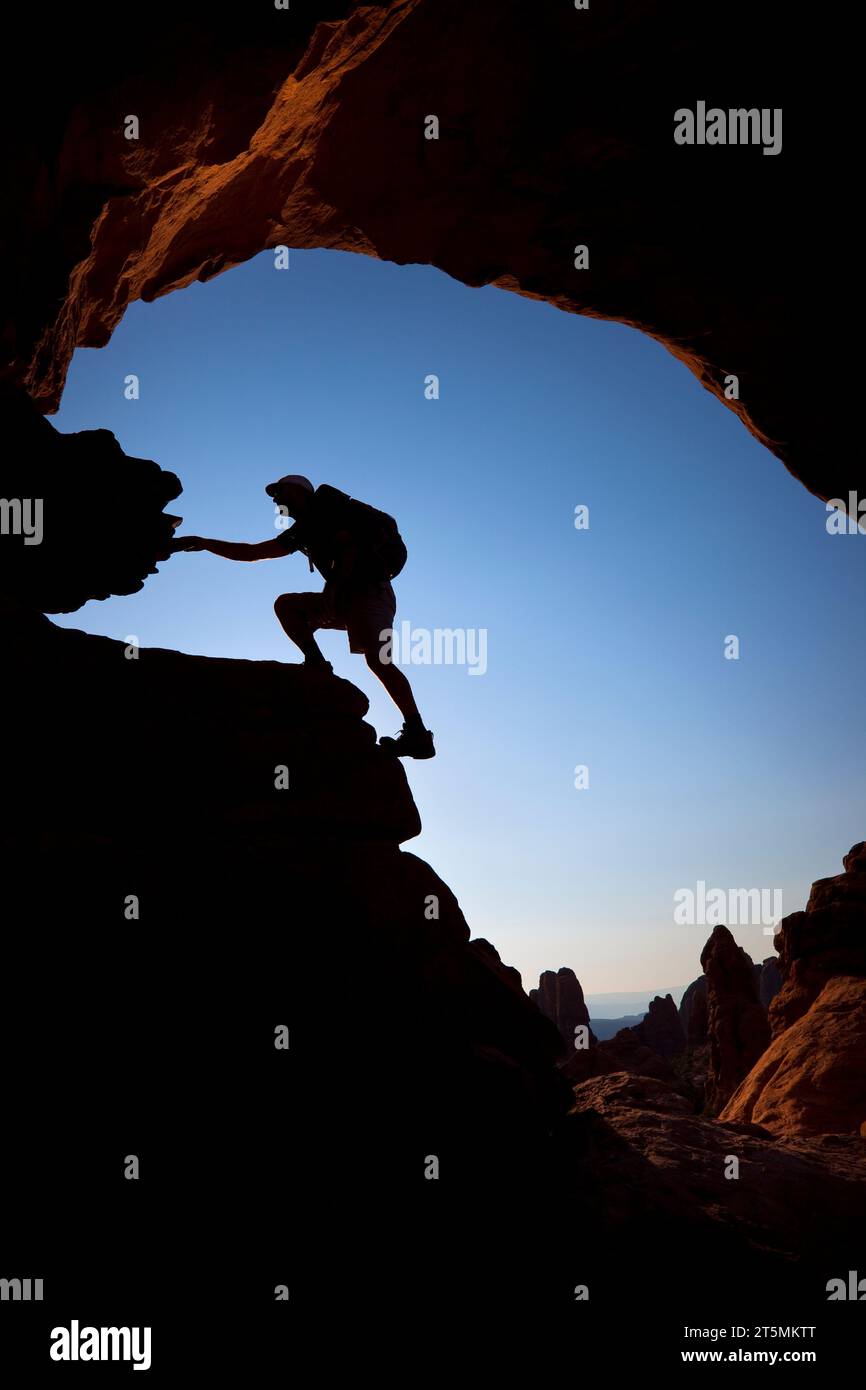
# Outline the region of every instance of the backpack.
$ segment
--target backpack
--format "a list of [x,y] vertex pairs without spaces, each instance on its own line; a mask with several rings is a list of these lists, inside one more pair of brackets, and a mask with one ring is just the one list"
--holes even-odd
[[361,567],[369,578],[375,580],[391,580],[401,572],[406,562],[408,553],[394,518],[385,512],[351,497],[327,484],[322,484],[316,491],[317,497],[324,494],[324,500],[330,505],[337,505],[345,526],[359,547]]

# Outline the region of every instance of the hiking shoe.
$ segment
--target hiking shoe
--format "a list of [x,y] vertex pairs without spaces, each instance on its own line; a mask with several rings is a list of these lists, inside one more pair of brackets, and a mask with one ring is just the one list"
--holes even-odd
[[394,756],[401,757],[407,756],[418,759],[429,759],[435,756],[435,751],[432,732],[422,727],[409,728],[404,722],[401,732],[397,738],[382,737],[379,742],[379,746]]
[[305,660],[297,664],[308,673],[313,674],[319,673],[333,675],[333,668],[332,663],[325,661],[311,661]]

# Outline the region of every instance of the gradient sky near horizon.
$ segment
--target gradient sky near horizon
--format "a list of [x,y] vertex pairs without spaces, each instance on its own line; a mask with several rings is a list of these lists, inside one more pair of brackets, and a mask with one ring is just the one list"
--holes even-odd
[[[277,271],[269,251],[211,281],[129,309],[106,349],[77,351],[55,425],[63,432],[107,426],[130,455],[151,458],[180,476],[185,492],[167,509],[184,516],[183,532],[254,542],[275,533],[266,483],[289,471],[331,483],[396,515],[411,556],[397,582],[398,618],[421,628],[486,628],[488,670],[483,676],[453,665],[406,668],[439,750],[433,762],[405,764],[425,828],[405,849],[425,857],[457,895],[474,935],[488,937],[531,988],[541,970],[571,965],[587,993],[653,990],[694,979],[709,927],[674,924],[674,892],[703,880],[709,887],[782,889],[784,912],[803,908],[812,880],[840,872],[842,854],[866,833],[866,746],[859,736],[866,662],[866,535],[828,535],[825,509],[668,352],[632,329],[575,316],[494,288],[470,289],[428,266],[401,267],[346,253],[292,250],[290,270]],[[296,660],[271,611],[278,592],[314,587],[302,556],[244,566],[202,553],[165,561],[140,594],[88,604],[60,625],[204,655]],[[320,644],[337,671],[365,690],[377,732],[396,733],[401,717],[341,633],[324,633]],[[773,951],[758,925],[733,930],[755,960]],[[740,637],[740,660],[723,659],[726,635]],[[440,400],[424,399],[426,374],[440,377]],[[123,397],[128,372],[140,377],[140,400]],[[589,766],[589,789],[574,789],[575,765]],[[574,529],[576,505],[589,506],[589,530]],[[106,524],[123,526],[106,497]]]

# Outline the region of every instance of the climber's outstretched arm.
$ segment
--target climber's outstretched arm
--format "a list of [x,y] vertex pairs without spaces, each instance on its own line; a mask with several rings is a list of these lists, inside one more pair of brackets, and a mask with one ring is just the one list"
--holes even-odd
[[285,556],[288,552],[277,536],[258,543],[244,543],[224,541],[193,536],[177,537],[172,543],[172,552],[183,551],[200,551],[205,550],[227,559],[249,562]]

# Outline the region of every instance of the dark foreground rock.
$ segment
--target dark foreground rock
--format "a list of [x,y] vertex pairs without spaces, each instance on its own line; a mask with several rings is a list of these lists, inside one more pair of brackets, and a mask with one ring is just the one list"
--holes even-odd
[[585,1081],[575,1087],[575,1104],[565,1127],[582,1175],[581,1199],[598,1213],[594,1229],[618,1247],[630,1231],[635,1248],[651,1249],[659,1278],[689,1251],[700,1251],[700,1259],[690,1263],[691,1292],[719,1293],[723,1276],[734,1280],[726,1299],[736,1305],[737,1275],[751,1288],[760,1263],[787,1287],[796,1266],[805,1277],[814,1308],[825,1295],[824,1284],[850,1248],[850,1225],[866,1221],[866,1143],[858,1137],[779,1140],[758,1125],[721,1123],[692,1113],[687,1101],[668,1084],[651,1078],[620,1073]]
[[[564,1043],[489,942],[472,942],[458,902],[432,868],[401,846],[417,832],[418,818],[403,770],[375,748],[363,695],[350,685],[272,663],[221,662],[146,649],[127,657],[122,644],[57,629],[47,621],[9,612],[7,653],[16,670],[15,743],[7,750],[6,773],[19,812],[4,830],[8,919],[4,1029],[8,1056],[29,1058],[7,1071],[6,1107],[21,1120],[21,1144],[4,1147],[0,1176],[8,1190],[54,1191],[57,1202],[110,1216],[90,1238],[94,1267],[115,1268],[112,1231],[124,1229],[123,1195],[105,1184],[105,1155],[147,1145],[149,1184],[142,1191],[141,1282],[167,1249],[195,1253],[228,1280],[231,1270],[296,1253],[306,1297],[326,1303],[333,1291],[335,1251],[370,1250],[387,1270],[388,1306],[449,1316],[465,1308],[571,1310],[576,1285],[588,1281],[598,1302],[613,1309],[636,1249],[653,1249],[657,1286],[705,1301],[724,1284],[801,1291],[850,1267],[850,1240],[860,1213],[863,1142],[853,1138],[775,1143],[764,1130],[723,1127],[700,1117],[667,1060],[632,1036],[628,1042],[661,1076],[602,1076],[572,1088],[558,1065]],[[7,1249],[23,1253],[33,1233],[26,1201],[7,1221]],[[180,1236],[176,1193],[178,1153],[195,1156],[197,1180],[186,1195]],[[243,1223],[214,1222],[229,1193],[245,1193]],[[287,1084],[272,1033],[281,1021],[291,1028]],[[298,1230],[298,1193],[315,1197],[315,1221]],[[683,1250],[701,1250],[701,1274],[682,1277]],[[739,1184],[719,1175],[725,1154],[741,1158]],[[82,1085],[97,1086],[87,1126],[81,1129]],[[57,1146],[72,1132],[80,1138],[58,1169]],[[358,1292],[358,1306],[377,1306],[375,1284]],[[289,788],[275,787],[275,769],[289,768]],[[276,1197],[287,1185],[294,1196],[283,1210]]]

